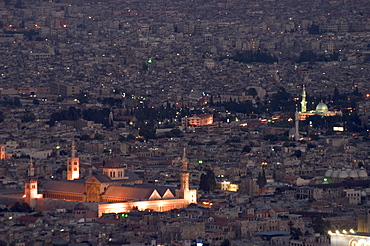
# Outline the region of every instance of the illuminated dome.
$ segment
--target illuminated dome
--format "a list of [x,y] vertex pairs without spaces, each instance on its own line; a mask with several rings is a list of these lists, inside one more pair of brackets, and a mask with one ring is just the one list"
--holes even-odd
[[316,113],[320,114],[324,114],[324,113],[328,112],[328,107],[325,103],[321,102],[316,106]]

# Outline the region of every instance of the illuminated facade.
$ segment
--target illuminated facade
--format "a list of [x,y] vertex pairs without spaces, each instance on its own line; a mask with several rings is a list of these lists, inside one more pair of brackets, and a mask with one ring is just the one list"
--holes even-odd
[[0,146],[0,159],[5,159],[6,157],[5,150],[5,146]]
[[201,114],[199,115],[198,115],[191,117],[185,119],[187,124],[187,126],[199,126],[212,125],[213,123],[213,115],[211,114]]
[[222,181],[221,183],[217,183],[217,186],[219,186],[220,190],[224,190],[228,191],[237,192],[239,188],[239,185],[237,184],[232,184],[231,182],[227,181]]
[[331,246],[370,246],[370,234],[364,233],[352,233],[345,231],[341,232],[338,231],[334,232],[329,232],[331,240]]
[[163,212],[168,211],[174,209],[180,209],[188,206],[190,204],[184,199],[178,198],[180,199],[164,199],[160,200],[140,201],[119,202],[99,204],[98,207],[98,217],[102,216],[105,213],[123,213],[130,212],[134,210],[144,211],[145,210],[150,210],[158,212]]

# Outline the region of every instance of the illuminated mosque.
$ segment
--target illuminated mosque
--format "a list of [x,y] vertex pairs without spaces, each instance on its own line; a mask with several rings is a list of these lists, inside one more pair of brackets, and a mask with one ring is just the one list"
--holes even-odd
[[340,111],[330,111],[328,110],[328,106],[323,102],[318,103],[315,109],[316,110],[307,111],[306,91],[306,89],[304,85],[303,86],[302,99],[300,103],[301,105],[301,110],[298,114],[299,120],[304,120],[308,117],[310,116],[317,115],[324,117],[330,116],[334,116],[339,115],[337,116],[342,116],[342,112]]
[[[74,143],[72,143],[72,152],[71,157],[67,159],[67,180],[49,180],[43,185],[42,189],[38,190],[37,183],[37,179],[34,175],[34,170],[32,161],[29,166],[28,177],[25,181],[25,186],[23,198],[25,202],[37,210],[38,199],[46,199],[53,200],[79,202],[87,204],[93,204],[99,217],[106,213],[126,213],[135,210],[150,210],[160,212],[187,207],[189,204],[197,202],[197,190],[193,189],[189,189],[189,183],[188,160],[185,154],[185,149],[181,161],[182,165],[180,173],[180,188],[176,189],[169,187],[142,184],[141,180],[130,177],[129,173],[122,164],[114,162],[106,163],[103,167],[103,174],[92,175],[86,179],[80,179],[79,174],[79,158],[75,156],[75,150]],[[134,185],[126,185],[130,183]]]
[[300,101],[301,106],[301,110],[299,112],[297,107],[296,109],[295,116],[295,127],[291,128],[289,132],[289,136],[296,141],[300,141],[299,126],[299,121],[307,120],[305,119],[310,116],[318,115],[322,117],[334,116],[339,115],[337,116],[342,116],[342,112],[340,111],[329,111],[327,105],[321,101],[321,102],[317,104],[315,110],[307,111],[307,104],[306,95],[307,97],[305,85],[303,85],[303,89],[301,103]]

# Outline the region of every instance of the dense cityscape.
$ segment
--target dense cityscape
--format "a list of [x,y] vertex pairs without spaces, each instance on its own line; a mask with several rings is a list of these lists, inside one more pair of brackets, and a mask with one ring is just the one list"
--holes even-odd
[[3,0],[0,4],[0,246],[88,245],[183,246],[370,246],[370,126],[370,90],[367,80],[370,76],[370,7],[366,0],[279,0],[208,0],[204,1],[80,0]]

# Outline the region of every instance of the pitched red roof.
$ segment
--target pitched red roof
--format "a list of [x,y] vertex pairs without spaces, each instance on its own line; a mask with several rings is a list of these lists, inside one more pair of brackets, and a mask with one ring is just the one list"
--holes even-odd
[[35,223],[39,218],[40,217],[31,216],[23,216],[18,219],[22,222],[33,223]]

